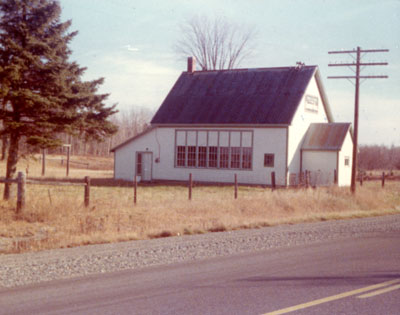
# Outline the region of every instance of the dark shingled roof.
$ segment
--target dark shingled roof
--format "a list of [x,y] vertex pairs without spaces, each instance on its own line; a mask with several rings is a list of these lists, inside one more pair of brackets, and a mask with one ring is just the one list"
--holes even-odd
[[317,66],[303,66],[298,68],[294,67],[250,69],[205,71],[191,73],[183,72],[151,121],[152,124],[290,124],[307,86],[317,70]]
[[343,144],[346,135],[350,128],[351,124],[349,123],[314,123],[309,125],[302,147],[303,150],[331,150],[335,151],[340,150]]

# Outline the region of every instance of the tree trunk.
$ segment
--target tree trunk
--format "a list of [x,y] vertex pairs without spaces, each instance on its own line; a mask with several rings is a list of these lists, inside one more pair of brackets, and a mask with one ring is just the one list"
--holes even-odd
[[7,135],[3,135],[2,138],[2,147],[1,160],[5,160],[7,157],[8,140],[8,136]]
[[[10,179],[14,178],[15,174],[16,174],[19,151],[19,144],[20,136],[18,135],[11,135],[10,138],[10,143],[9,147],[7,160],[6,179]],[[11,185],[10,183],[6,183],[4,187],[4,192],[3,199],[7,201],[10,197],[10,193]]]

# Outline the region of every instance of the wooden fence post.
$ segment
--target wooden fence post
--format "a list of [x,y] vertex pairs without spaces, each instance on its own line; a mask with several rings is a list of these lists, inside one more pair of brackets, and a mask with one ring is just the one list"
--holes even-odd
[[188,186],[189,190],[188,195],[188,199],[191,200],[192,198],[192,173],[190,173],[189,176],[189,181]]
[[307,170],[305,172],[305,185],[307,189],[309,186],[309,174]]
[[45,175],[46,163],[46,149],[42,149],[42,171],[41,175],[43,176]]
[[338,184],[338,180],[337,171],[338,170],[334,169],[334,184],[337,185]]
[[360,177],[360,186],[364,185],[363,184],[363,174],[361,174]]
[[134,178],[134,203],[136,206],[137,200],[137,177],[135,173]]
[[17,193],[17,207],[16,211],[17,215],[21,214],[25,207],[25,194],[26,188],[25,190],[26,184],[26,177],[24,173],[22,172],[18,172],[17,183],[18,190]]
[[383,172],[382,175],[382,188],[384,188],[385,182],[385,172]]
[[67,146],[67,161],[66,170],[66,174],[67,178],[69,176],[70,160],[70,146]]
[[234,174],[234,199],[237,199],[238,195],[238,187],[237,174]]
[[276,186],[275,177],[275,172],[271,172],[271,181],[272,191],[275,190]]
[[85,207],[88,207],[90,204],[90,178],[91,177],[87,176],[84,178],[86,185],[85,184],[84,195],[84,201]]

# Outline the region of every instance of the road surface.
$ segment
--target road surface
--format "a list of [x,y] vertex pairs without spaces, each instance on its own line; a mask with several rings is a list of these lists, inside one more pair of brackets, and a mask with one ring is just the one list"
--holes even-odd
[[392,231],[371,237],[331,240],[317,244],[303,245],[185,263],[98,275],[0,290],[0,314],[288,314],[400,314],[400,232]]

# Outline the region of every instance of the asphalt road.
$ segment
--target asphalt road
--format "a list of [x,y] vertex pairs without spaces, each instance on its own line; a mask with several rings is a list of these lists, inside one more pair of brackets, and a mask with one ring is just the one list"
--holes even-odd
[[285,314],[290,311],[295,314],[400,314],[400,232],[391,232],[368,238],[339,240],[304,246],[299,246],[187,263],[148,268],[135,271],[126,271],[61,281],[54,281],[36,285],[0,290],[0,314],[269,314]]

